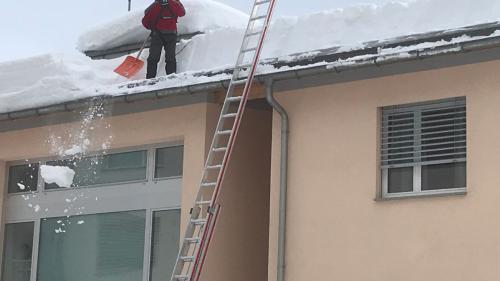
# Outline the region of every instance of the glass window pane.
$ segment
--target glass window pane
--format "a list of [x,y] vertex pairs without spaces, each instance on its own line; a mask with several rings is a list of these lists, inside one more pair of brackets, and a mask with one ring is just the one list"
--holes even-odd
[[143,266],[145,227],[145,211],[126,212],[45,219],[41,223],[37,281],[136,281],[142,280]]
[[164,178],[171,177],[182,176],[183,170],[183,146],[178,146],[174,147],[161,148],[156,150],[155,173],[155,178]]
[[422,190],[434,190],[454,188],[462,188],[466,187],[466,162],[461,162],[459,163],[454,163],[422,166]]
[[2,273],[2,280],[15,281],[29,281],[31,272],[32,250],[33,246],[34,222],[26,222],[28,223],[6,224],[5,228],[4,247]]
[[[89,186],[103,184],[107,184],[142,180],[146,180],[146,175],[147,151],[130,152],[113,154],[78,159],[57,161],[48,162],[47,165],[63,166],[67,166],[75,171],[75,176],[73,184],[74,187]],[[55,184],[47,184],[45,189],[56,189],[61,187]]]
[[170,278],[177,257],[179,244],[180,222],[180,210],[170,210],[168,211],[162,211],[154,212],[153,217],[152,242],[150,276],[150,281],[162,281]]
[[16,193],[33,191],[37,191],[38,174],[38,170],[39,164],[28,164],[26,165],[11,166],[9,169],[8,193]]
[[388,170],[388,192],[390,193],[413,192],[413,167],[404,167],[402,168],[392,168]]

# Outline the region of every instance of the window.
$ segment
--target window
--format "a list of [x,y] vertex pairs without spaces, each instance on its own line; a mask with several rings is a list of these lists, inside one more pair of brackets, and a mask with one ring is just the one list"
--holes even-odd
[[173,147],[160,148],[156,150],[155,169],[155,178],[162,178],[177,177],[182,176],[183,170],[183,146],[177,146]]
[[[167,147],[153,148],[142,150],[105,154],[79,158],[45,161],[41,161],[40,163],[20,164],[15,163],[9,167],[8,189],[8,193],[11,194],[37,191],[38,182],[40,178],[39,165],[59,166],[65,166],[70,168],[75,171],[72,187],[84,187],[100,185],[112,185],[137,182],[143,182],[161,179],[166,179],[182,177],[183,171],[183,161],[184,147],[180,145]],[[54,183],[41,185],[46,190],[56,190],[65,189]],[[151,163],[150,167],[148,167],[148,163]]]
[[56,280],[73,281],[87,280],[100,281],[133,281],[142,280],[143,271],[146,211],[131,211],[127,212],[113,213],[80,216],[53,218],[41,220],[37,281],[52,281]]
[[32,222],[25,222],[27,223],[6,224],[5,229],[3,260],[2,272],[3,280],[16,281],[30,281],[33,243],[34,223]]
[[[0,280],[17,281],[37,280],[42,281],[53,280],[76,281],[84,280],[103,281],[151,281],[164,280],[171,273],[177,256],[179,244],[182,185],[183,145],[171,146],[150,146],[133,150],[123,150],[99,155],[61,159],[41,160],[35,164],[24,161],[9,162],[6,186],[11,194],[5,198],[3,217],[6,222],[5,226],[4,255]],[[57,165],[69,167],[75,171],[73,187],[94,187],[77,189],[60,188],[53,184],[44,184],[40,174],[40,165]],[[35,194],[25,194],[21,192],[32,192]],[[50,189],[54,192],[43,192]]]
[[[72,159],[47,162],[47,165],[58,166],[67,166],[75,171],[75,177],[72,186],[77,187],[108,184],[133,181],[146,180],[147,151],[139,151],[102,155],[78,159]],[[49,190],[62,188],[55,184],[46,184],[45,188]]]
[[415,195],[464,192],[466,187],[466,107],[465,98],[457,98],[442,101],[382,108],[381,146],[382,192],[383,197],[398,197],[408,195]]
[[32,192],[37,190],[38,180],[38,170],[39,164],[34,164],[17,165],[9,167],[8,192],[9,194],[13,193]]
[[169,210],[165,211],[157,211],[153,213],[151,246],[150,281],[161,281],[170,276],[174,268],[177,256],[179,243],[180,210]]

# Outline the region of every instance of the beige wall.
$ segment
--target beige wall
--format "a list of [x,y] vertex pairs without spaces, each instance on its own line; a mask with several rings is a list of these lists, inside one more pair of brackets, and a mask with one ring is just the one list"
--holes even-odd
[[[221,207],[221,213],[212,244],[207,257],[206,269],[201,280],[234,281],[245,281],[266,280],[267,274],[269,207],[271,136],[271,111],[247,109],[240,130],[226,177],[220,199]],[[211,106],[211,112],[214,117],[219,115],[219,107]]]
[[[500,177],[498,171],[500,156],[500,130],[495,129],[500,125],[500,81],[498,77],[499,61],[312,88],[276,94],[290,116],[290,139],[286,268],[286,281],[323,280],[362,281],[440,281],[444,280],[465,281],[500,280],[500,222],[497,218],[500,213]],[[377,133],[378,107],[458,96],[467,96],[468,134],[468,195],[386,201],[374,201],[378,184]],[[279,120],[275,114],[273,129],[273,141],[269,280],[276,280],[276,253],[279,146]]]

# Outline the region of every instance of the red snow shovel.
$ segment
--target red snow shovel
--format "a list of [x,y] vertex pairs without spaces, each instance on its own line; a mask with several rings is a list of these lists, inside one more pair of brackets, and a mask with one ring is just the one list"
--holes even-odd
[[141,60],[139,58],[151,36],[150,34],[147,39],[144,42],[137,56],[135,57],[131,56],[127,56],[123,63],[118,66],[114,71],[116,73],[129,79],[133,76],[139,71],[141,70],[145,63]]

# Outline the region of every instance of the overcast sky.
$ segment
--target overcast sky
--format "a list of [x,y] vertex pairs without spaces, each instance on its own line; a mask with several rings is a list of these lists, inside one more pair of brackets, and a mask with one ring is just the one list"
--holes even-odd
[[[17,0],[0,0],[0,32],[2,40],[0,47],[0,62],[52,52],[74,52],[76,40],[81,32],[98,23],[106,21],[127,12],[128,0],[83,0],[79,1],[63,0],[22,1]],[[321,10],[344,7],[357,3],[383,3],[389,0],[278,0],[276,15],[301,15]],[[246,12],[250,10],[253,0],[218,0],[224,3]],[[132,0],[132,8],[141,8],[152,2],[152,0]]]

